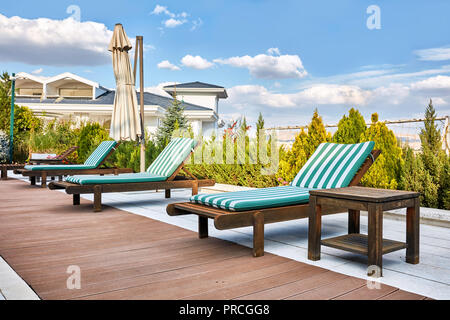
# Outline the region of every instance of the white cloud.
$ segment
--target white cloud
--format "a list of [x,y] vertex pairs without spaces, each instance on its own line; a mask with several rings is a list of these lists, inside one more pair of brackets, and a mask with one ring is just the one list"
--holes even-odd
[[38,68],[40,69],[37,69],[31,72],[32,74],[37,75],[41,74],[43,72],[43,68]]
[[147,92],[159,95],[166,97],[172,97],[162,88],[165,86],[179,84],[178,82],[162,82],[164,83],[159,83],[159,84],[155,86],[149,87],[144,88],[144,92]]
[[207,69],[213,66],[214,64],[205,59],[200,56],[185,55],[181,60],[181,61],[184,66],[192,68],[201,70],[203,69]]
[[419,58],[419,60],[430,61],[439,61],[450,60],[450,47],[441,47],[439,48],[433,48],[427,49],[417,50],[414,52]]
[[166,6],[162,6],[158,4],[157,4],[151,14],[159,15],[159,14],[163,13],[169,16],[173,17],[176,15],[168,11],[168,10]]
[[439,89],[443,89],[450,90],[450,77],[448,76],[439,75],[437,76],[428,78],[424,80],[413,83],[411,86],[414,89],[420,90]]
[[243,108],[251,105],[255,105],[279,108],[300,107],[308,105],[338,105],[342,104],[357,105],[365,105],[371,96],[370,92],[354,86],[318,84],[294,93],[279,93],[273,92],[262,86],[258,85],[248,85],[236,86],[228,90],[230,103],[234,104],[239,108]]
[[173,71],[182,70],[179,67],[171,63],[167,60],[165,60],[157,64],[157,67],[160,69],[168,69]]
[[[240,68],[247,68],[252,76],[256,78],[269,79],[301,78],[306,76],[307,73],[303,66],[301,59],[298,55],[280,55],[276,56],[264,54],[260,54],[253,57],[248,55],[239,57],[233,57],[225,59],[215,59],[214,62],[222,64],[229,65]],[[279,50],[275,48],[272,48],[268,50],[271,54],[278,53],[279,55]]]
[[166,28],[174,28],[187,22],[187,20],[185,19],[181,20],[172,18],[169,19],[162,22]]
[[85,22],[79,22],[71,18],[63,20],[54,20],[45,18],[33,19],[26,19],[16,16],[9,18],[0,14],[0,57],[0,61],[9,61],[20,62],[35,65],[55,65],[59,66],[88,65],[99,65],[111,63],[110,56],[107,50],[113,32],[103,24],[89,21]]
[[371,93],[356,86],[325,84],[318,84],[299,92],[296,96],[296,102],[300,104],[307,104],[336,105],[340,104],[357,105],[365,105]]
[[[171,18],[161,21],[162,25],[166,28],[174,28],[182,25],[189,22],[187,18],[190,14],[186,12],[174,13],[168,10],[168,7],[157,4],[154,9],[151,13],[153,15],[158,15],[163,14]],[[199,18],[196,20],[192,21],[193,25],[191,32],[197,28],[203,24],[202,20]],[[158,28],[161,32],[162,35],[164,32],[163,27]]]

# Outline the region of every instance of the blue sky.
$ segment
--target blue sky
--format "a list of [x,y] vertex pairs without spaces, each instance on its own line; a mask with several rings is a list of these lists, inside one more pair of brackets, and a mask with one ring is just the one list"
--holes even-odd
[[[200,81],[226,86],[230,97],[220,103],[221,118],[230,119],[245,115],[251,123],[261,111],[268,125],[298,125],[307,123],[315,107],[327,123],[334,123],[351,107],[357,107],[367,118],[376,110],[382,119],[395,119],[421,116],[428,100],[432,98],[440,115],[450,114],[450,18],[450,1],[355,0],[329,1],[212,1],[79,1],[26,1],[2,3],[0,11],[0,68],[9,72],[32,72],[39,76],[49,76],[68,71],[98,82],[104,86],[113,88],[115,84],[110,59],[106,47],[115,23],[121,22],[131,40],[137,35],[143,35],[145,44],[145,86],[151,92],[160,92],[163,83]],[[366,11],[371,4],[380,8],[380,29],[369,29],[366,24],[372,13]],[[71,5],[80,8],[80,21],[76,21],[67,10]]]

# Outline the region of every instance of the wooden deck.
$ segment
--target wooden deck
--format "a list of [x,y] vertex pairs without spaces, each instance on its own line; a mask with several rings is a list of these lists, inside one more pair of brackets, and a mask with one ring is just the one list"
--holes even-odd
[[[384,285],[379,289],[368,289],[364,280],[348,276],[271,254],[258,258],[252,258],[251,249],[216,238],[198,239],[197,233],[106,206],[102,213],[92,213],[92,203],[82,198],[81,206],[73,207],[71,196],[59,192],[33,187],[21,181],[11,179],[0,183],[0,254],[8,263],[35,291],[43,299],[424,299],[424,297]],[[69,276],[66,269],[73,264],[81,268],[81,289],[67,290],[66,283]]]

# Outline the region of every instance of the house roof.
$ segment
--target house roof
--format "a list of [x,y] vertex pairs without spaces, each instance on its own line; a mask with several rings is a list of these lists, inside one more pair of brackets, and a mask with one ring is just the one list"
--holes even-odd
[[47,80],[44,82],[49,83],[55,82],[59,80],[70,79],[83,83],[84,83],[90,86],[98,88],[99,86],[99,84],[98,83],[84,78],[74,74],[67,72],[60,74],[47,79]]
[[219,86],[201,82],[197,81],[195,82],[183,83],[181,84],[164,86],[164,88],[186,88],[205,89],[226,89],[223,87]]
[[[41,101],[39,98],[23,98],[17,97],[15,102],[23,104],[29,103],[38,104],[48,104],[52,103],[59,104],[65,104],[98,105],[113,105],[114,103],[115,91],[110,90],[104,93],[98,97],[94,100],[86,98],[67,98],[56,102],[57,99],[51,98],[45,99]],[[145,92],[144,95],[144,105],[158,105],[163,108],[166,109],[172,104],[173,100],[172,98],[162,96],[151,93]],[[198,111],[206,110],[210,110],[212,109],[185,102],[182,102],[182,106],[187,110],[200,110]],[[139,102],[140,94],[141,93],[137,92],[137,98]]]

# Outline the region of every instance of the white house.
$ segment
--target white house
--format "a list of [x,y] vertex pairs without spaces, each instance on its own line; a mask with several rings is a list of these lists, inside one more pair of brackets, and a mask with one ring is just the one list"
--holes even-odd
[[[85,121],[96,121],[104,125],[108,126],[111,120],[115,91],[102,87],[97,83],[70,73],[65,73],[49,78],[40,77],[20,72],[16,77],[16,103],[21,106],[26,106],[39,116],[51,118],[71,119],[78,122]],[[169,94],[173,96],[176,90],[178,100],[182,101],[185,115],[192,127],[197,134],[201,132],[208,137],[217,126],[218,117],[218,100],[227,98],[226,88],[199,82],[191,82],[162,88]],[[161,122],[166,110],[172,103],[173,99],[152,93],[144,92],[144,124],[148,132],[155,132]],[[138,102],[141,94],[138,92]]]

